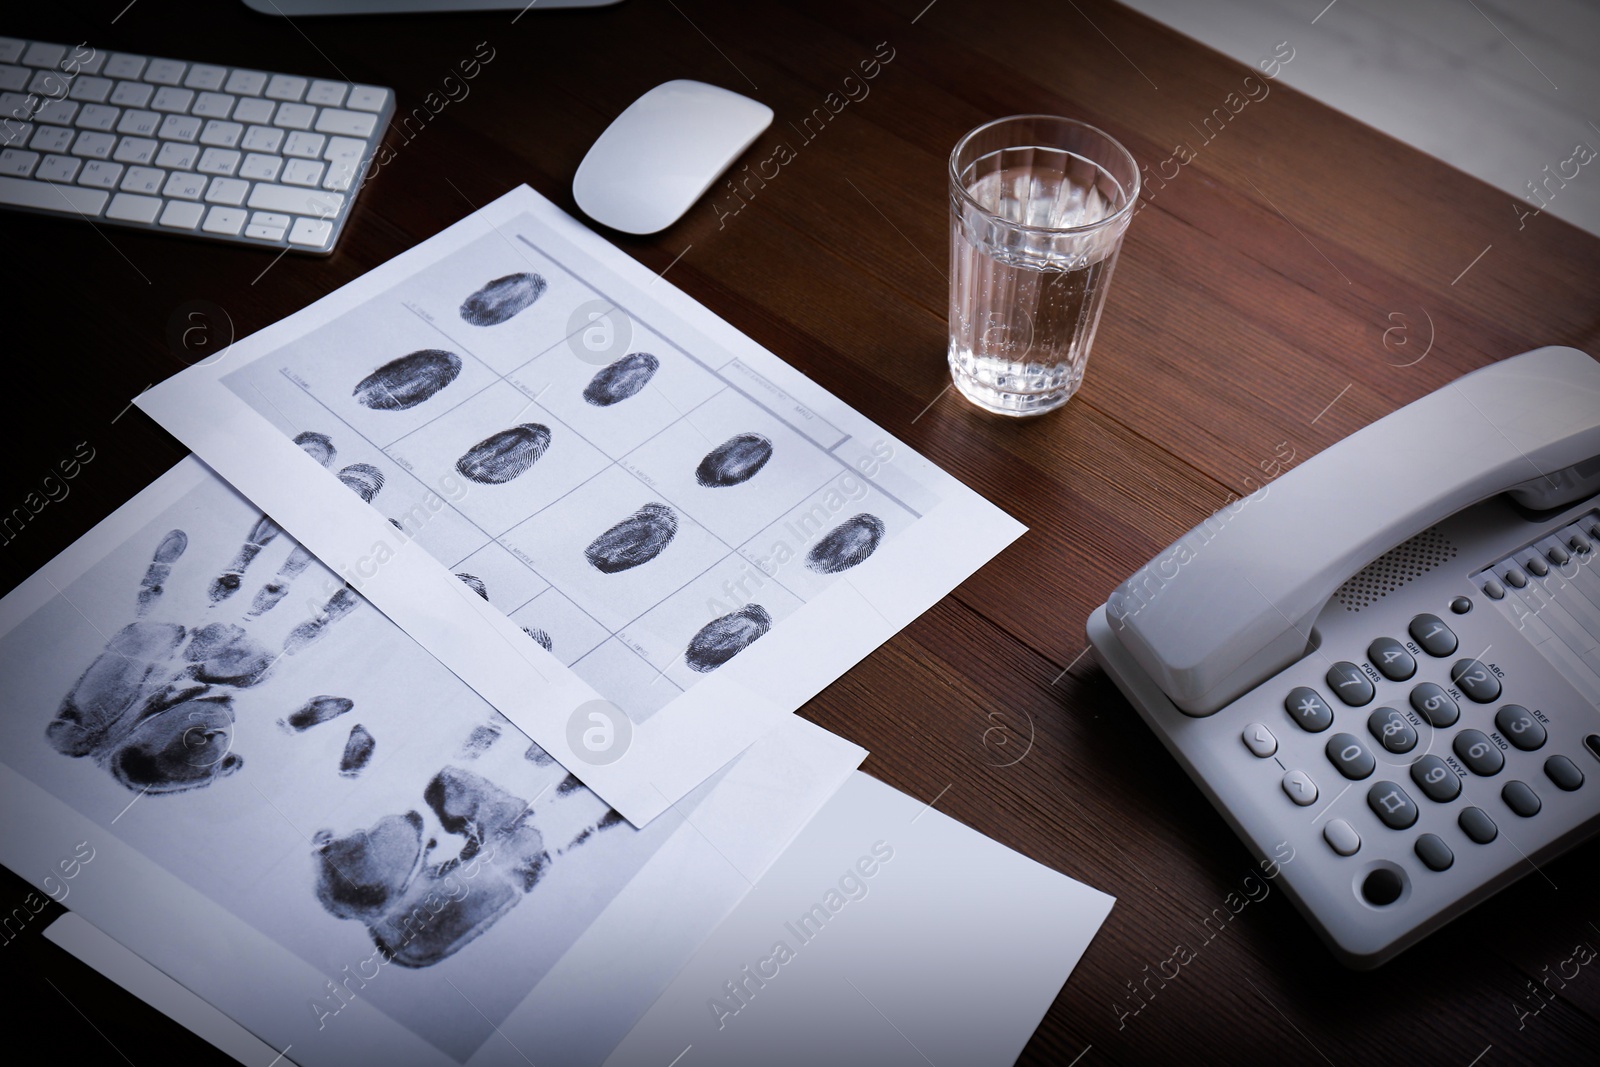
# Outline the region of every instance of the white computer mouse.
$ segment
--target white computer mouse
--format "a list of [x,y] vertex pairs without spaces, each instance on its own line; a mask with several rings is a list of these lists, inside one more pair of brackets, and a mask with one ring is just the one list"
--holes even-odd
[[596,140],[579,166],[573,181],[573,194],[580,208],[596,221],[625,233],[654,234],[679,219],[726,169],[771,123],[773,111],[761,103],[716,86],[692,80],[673,80],[651,89],[626,108]]

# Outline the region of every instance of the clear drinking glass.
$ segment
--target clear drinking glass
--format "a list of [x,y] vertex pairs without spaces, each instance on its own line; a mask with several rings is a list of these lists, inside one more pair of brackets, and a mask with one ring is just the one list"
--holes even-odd
[[1104,132],[1076,120],[1042,115],[1001,118],[972,130],[957,143],[950,157],[951,248],[949,361],[955,386],[972,402],[991,412],[1015,416],[1039,415],[1064,405],[1079,387],[1122,239],[1138,198],[1139,176],[1136,161],[1124,147]]

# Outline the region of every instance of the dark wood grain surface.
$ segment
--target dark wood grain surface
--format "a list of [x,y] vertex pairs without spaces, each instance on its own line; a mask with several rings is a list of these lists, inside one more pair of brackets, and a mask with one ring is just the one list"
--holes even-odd
[[[1600,352],[1600,241],[1546,215],[1520,226],[1510,197],[1277,83],[1208,136],[1202,122],[1255,72],[1115,4],[965,0],[748,4],[725,0],[631,1],[601,10],[285,21],[231,3],[114,0],[86,5],[10,5],[3,33],[394,86],[408,111],[486,41],[494,54],[469,91],[408,135],[390,131],[392,157],[362,193],[337,254],[320,260],[5,213],[3,508],[15,506],[84,441],[96,458],[0,552],[8,590],[173,463],[183,451],[128,401],[216,345],[285,317],[524,181],[575,215],[569,181],[586,148],[627,103],[665,79],[698,78],[762,99],[778,116],[741,165],[789,148],[794,158],[745,198],[720,186],[679,223],[653,238],[605,235],[676,285],[1026,523],[1030,533],[801,711],[873,752],[864,769],[1046,865],[1115,895],[1119,903],[1025,1051],[1025,1063],[1485,1063],[1590,1062],[1600,1044],[1600,965],[1540,987],[1583,940],[1600,946],[1595,844],[1551,864],[1374,974],[1338,966],[1280,892],[1248,906],[1173,979],[1132,993],[1253,869],[1244,849],[1085,653],[1084,619],[1123,577],[1251,481],[1281,448],[1302,459],[1466,371],[1544,343]],[[1193,158],[1154,183],[1128,234],[1083,391],[1060,413],[1027,422],[986,417],[945,388],[946,155],[961,133],[989,118],[1017,112],[1066,113],[1108,129],[1153,173],[1183,143]],[[90,1060],[205,1062],[208,1048],[38,941],[33,931],[2,949],[15,1011]],[[798,127],[881,46],[893,51],[861,97],[806,133]],[[999,720],[1035,740],[1021,762],[1001,768],[983,736]],[[994,936],[1026,940],[1030,922],[994,887]],[[0,905],[20,904],[28,885],[7,873]],[[175,344],[173,324],[213,331]],[[202,321],[182,318],[197,300],[213,307]]]

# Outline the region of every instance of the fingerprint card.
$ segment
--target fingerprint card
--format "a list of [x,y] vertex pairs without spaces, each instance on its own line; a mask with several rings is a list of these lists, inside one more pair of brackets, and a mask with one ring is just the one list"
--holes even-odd
[[524,186],[353,283],[140,396],[141,406],[634,824],[648,822],[949,591],[1022,532],[1022,526],[873,423]]
[[[517,1062],[561,1044],[567,1063],[598,1062],[667,983],[677,967],[860,761],[864,751],[793,716],[659,819],[638,830],[197,459],[186,459],[0,603],[0,801],[14,816],[0,839],[0,861],[79,914],[304,1064]],[[589,1007],[552,1020],[543,1005],[586,989]],[[640,956],[618,963],[609,943],[639,942]]]

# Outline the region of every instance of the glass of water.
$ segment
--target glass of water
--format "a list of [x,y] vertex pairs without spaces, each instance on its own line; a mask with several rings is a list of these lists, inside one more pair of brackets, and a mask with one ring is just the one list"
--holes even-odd
[[1123,146],[1102,131],[1074,119],[1025,114],[996,120],[970,131],[954,146],[949,165],[951,228],[949,362],[955,386],[973,403],[991,412],[1014,416],[1039,415],[1065,405],[1080,385],[1120,245],[1139,195],[1137,162]]

